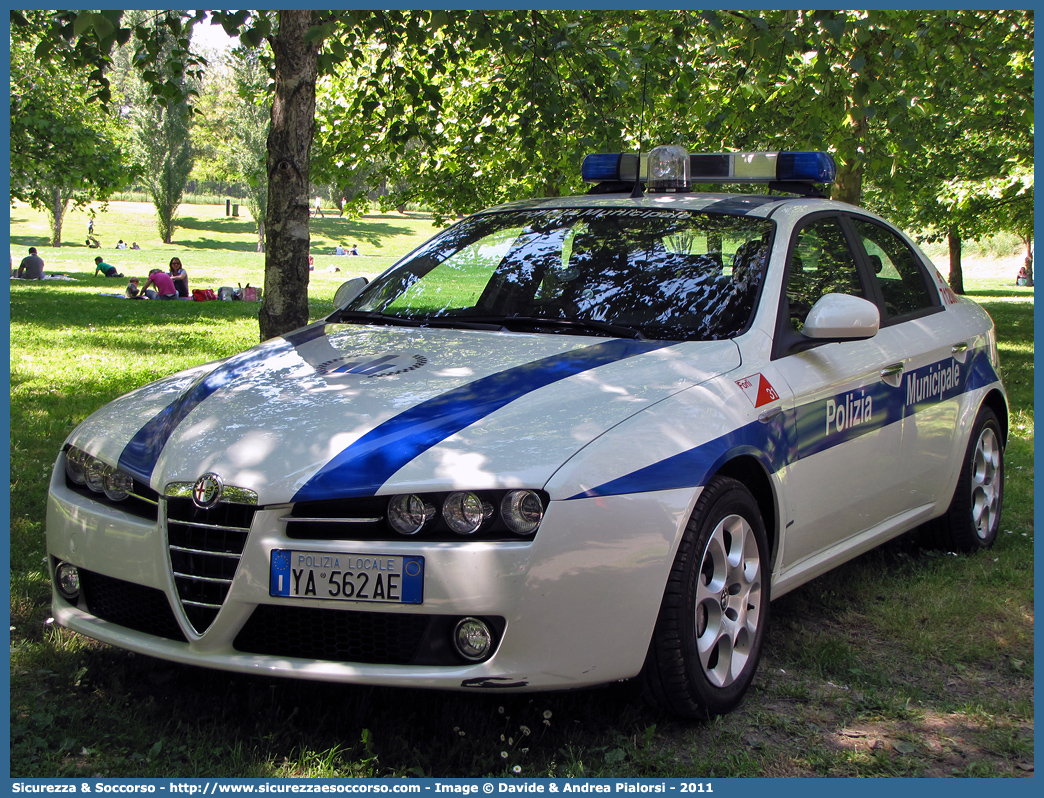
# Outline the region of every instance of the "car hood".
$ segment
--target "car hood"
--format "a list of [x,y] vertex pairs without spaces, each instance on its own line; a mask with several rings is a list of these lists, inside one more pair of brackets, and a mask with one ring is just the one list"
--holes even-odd
[[740,354],[734,342],[678,343],[538,334],[362,326],[319,322],[225,360],[180,373],[119,398],[91,416],[70,436],[69,442],[161,490],[170,482],[193,482],[206,471],[218,474],[225,483],[257,492],[261,504],[388,493],[397,490],[448,490],[456,488],[541,487],[574,454],[623,420],[678,392],[739,366]]

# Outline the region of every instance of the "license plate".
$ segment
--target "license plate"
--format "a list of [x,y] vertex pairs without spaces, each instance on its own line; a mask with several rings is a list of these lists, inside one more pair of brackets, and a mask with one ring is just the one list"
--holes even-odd
[[276,597],[289,597],[358,602],[423,604],[423,557],[321,552],[276,549],[271,552],[270,595]]

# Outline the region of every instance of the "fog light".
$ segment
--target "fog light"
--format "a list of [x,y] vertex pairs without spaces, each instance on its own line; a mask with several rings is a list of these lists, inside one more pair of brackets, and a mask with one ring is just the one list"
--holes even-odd
[[74,601],[79,598],[80,588],[80,580],[77,566],[62,562],[57,565],[55,572],[55,580],[58,591],[64,598],[70,601]]
[[444,520],[451,530],[458,534],[469,535],[478,531],[486,515],[482,500],[475,493],[467,492],[460,492],[449,495],[443,505],[442,511]]
[[456,626],[453,637],[454,646],[459,654],[466,659],[473,661],[479,661],[488,657],[492,650],[493,642],[493,634],[484,622],[475,618],[470,617],[460,620]]
[[411,494],[407,495],[396,495],[389,501],[387,519],[390,526],[398,533],[404,535],[413,535],[419,532],[435,514],[435,508],[417,495]]
[[530,490],[515,490],[506,494],[501,503],[501,515],[506,526],[513,532],[519,535],[527,535],[535,531],[541,522],[543,513],[543,505],[538,495]]

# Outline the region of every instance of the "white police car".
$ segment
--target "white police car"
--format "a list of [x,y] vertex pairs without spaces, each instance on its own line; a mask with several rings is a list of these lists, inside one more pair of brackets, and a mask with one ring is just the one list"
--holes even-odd
[[[643,675],[649,694],[673,712],[691,716],[725,711],[740,699],[757,669],[770,600],[894,536],[930,522],[944,545],[964,550],[989,547],[998,532],[1008,415],[992,321],[974,303],[957,297],[911,240],[872,213],[817,197],[814,185],[833,180],[833,161],[822,153],[695,155],[667,146],[648,155],[589,155],[582,172],[596,187],[586,196],[512,203],[471,216],[435,237],[368,285],[345,284],[332,316],[238,355],[149,384],[99,410],[71,432],[50,483],[46,533],[57,622],[112,645],[175,661],[235,671],[344,682],[480,690],[558,690]],[[690,182],[754,181],[806,196],[691,193]]]

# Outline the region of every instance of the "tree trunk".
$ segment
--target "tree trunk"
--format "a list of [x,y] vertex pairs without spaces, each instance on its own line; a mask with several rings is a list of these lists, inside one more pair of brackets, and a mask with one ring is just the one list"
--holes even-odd
[[62,193],[60,188],[54,188],[50,205],[48,209],[50,218],[51,239],[50,244],[53,248],[61,246],[61,234],[64,217],[68,206],[68,200],[62,197]]
[[956,294],[962,295],[965,293],[963,283],[963,277],[961,261],[962,245],[961,237],[955,229],[949,229],[947,238],[949,250],[950,266],[949,277],[948,281],[951,288]]
[[260,338],[265,341],[308,323],[309,196],[310,150],[314,133],[315,94],[317,73],[317,45],[305,43],[304,34],[312,25],[311,11],[279,11],[278,32],[270,39],[275,61],[275,86],[268,143],[267,167],[268,175],[268,204],[265,222],[265,287],[259,316]]
[[257,253],[265,253],[265,224],[263,220],[259,220],[257,223],[258,238],[257,247]]
[[863,165],[861,157],[857,155],[851,160],[839,166],[837,170],[837,175],[831,193],[831,199],[855,205],[859,205],[861,198],[863,171]]
[[836,177],[830,193],[831,199],[854,205],[860,205],[864,172],[864,159],[861,150],[867,136],[868,126],[864,117],[852,122],[850,129],[850,140],[845,143],[847,152],[839,153],[841,163],[838,164]]

